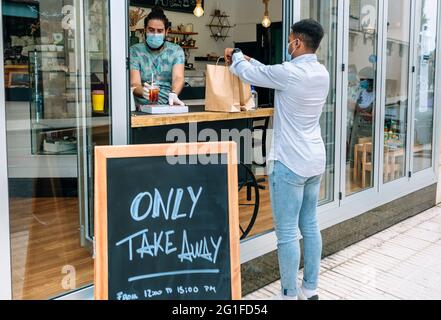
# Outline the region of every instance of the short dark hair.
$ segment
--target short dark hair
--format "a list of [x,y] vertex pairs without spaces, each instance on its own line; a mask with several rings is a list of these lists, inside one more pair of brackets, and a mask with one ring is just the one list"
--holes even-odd
[[145,17],[144,23],[144,27],[146,28],[148,27],[148,23],[152,20],[159,20],[163,22],[165,26],[165,29],[168,29],[169,25],[169,21],[165,14],[163,9],[161,7],[155,6],[146,18]]
[[312,19],[306,19],[298,22],[294,24],[291,28],[293,33],[300,38],[301,38],[307,47],[315,52],[317,51],[323,38],[325,33],[323,28],[321,24],[316,21]]

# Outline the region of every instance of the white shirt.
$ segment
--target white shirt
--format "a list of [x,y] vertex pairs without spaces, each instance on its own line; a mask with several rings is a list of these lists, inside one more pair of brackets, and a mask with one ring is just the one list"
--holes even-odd
[[273,140],[268,161],[279,161],[295,173],[303,177],[308,178],[324,174],[326,167],[326,150],[321,134],[320,119],[328,96],[330,85],[330,76],[325,67],[319,63],[315,54],[309,54],[298,57],[289,62],[272,66],[266,66],[253,59],[249,63],[240,52],[233,55],[233,63],[231,67],[231,72],[238,76],[245,82],[260,87],[275,89],[275,111]]

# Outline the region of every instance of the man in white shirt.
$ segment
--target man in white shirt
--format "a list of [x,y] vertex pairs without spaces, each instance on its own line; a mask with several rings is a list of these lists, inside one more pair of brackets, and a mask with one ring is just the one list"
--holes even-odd
[[[260,87],[275,89],[275,112],[273,141],[269,158],[271,199],[276,232],[278,239],[279,264],[282,281],[282,298],[288,300],[304,299],[309,300],[318,300],[317,290],[322,250],[322,239],[317,218],[317,207],[322,176],[326,166],[326,150],[321,134],[320,120],[329,91],[330,77],[325,67],[317,61],[316,52],[324,36],[324,29],[318,22],[309,19],[300,21],[292,26],[287,53],[289,61],[279,65],[267,66],[245,55],[238,49],[226,49],[225,56],[231,67],[231,71],[247,83]],[[303,284],[299,290],[296,282],[301,258],[300,242],[301,234],[304,240],[304,252],[305,268]]]

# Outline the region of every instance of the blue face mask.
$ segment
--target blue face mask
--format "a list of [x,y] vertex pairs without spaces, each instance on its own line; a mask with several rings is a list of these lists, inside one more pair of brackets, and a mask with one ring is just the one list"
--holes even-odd
[[146,41],[147,44],[150,48],[154,49],[158,49],[164,44],[165,36],[164,34],[147,34]]
[[292,60],[292,56],[290,52],[289,51],[289,46],[286,50],[285,59],[286,62],[290,62]]
[[285,56],[285,61],[288,62],[289,62],[293,60],[293,55],[295,51],[294,49],[294,51],[290,53],[290,48],[291,44],[295,42],[295,40],[291,42],[287,45]]
[[364,80],[360,82],[360,88],[365,90],[369,89],[370,84],[368,80]]

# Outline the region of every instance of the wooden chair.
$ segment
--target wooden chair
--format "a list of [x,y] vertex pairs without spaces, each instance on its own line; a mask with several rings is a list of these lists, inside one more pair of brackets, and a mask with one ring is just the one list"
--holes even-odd
[[401,177],[403,174],[403,168],[405,156],[405,151],[402,147],[396,150],[391,150],[387,147],[385,147],[384,166],[384,181],[389,182]]
[[366,177],[367,177],[366,173],[369,172],[371,177],[373,170],[373,161],[372,163],[373,155],[373,148],[372,137],[368,137],[364,138],[360,138],[358,142],[354,147],[354,172],[353,179],[356,183],[359,179],[360,174],[359,170],[361,169],[361,186],[364,190],[366,187]]

